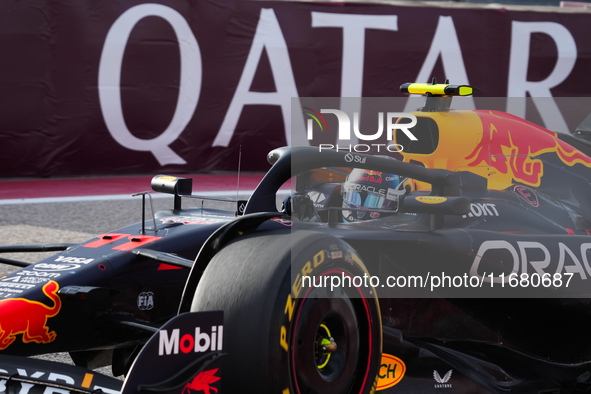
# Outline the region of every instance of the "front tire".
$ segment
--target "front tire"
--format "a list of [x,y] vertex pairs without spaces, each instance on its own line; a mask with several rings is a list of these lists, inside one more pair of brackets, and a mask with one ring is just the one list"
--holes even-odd
[[[224,332],[222,389],[228,392],[243,392],[246,388],[267,393],[369,393],[375,389],[381,353],[381,324],[378,302],[372,287],[338,286],[331,289],[331,284],[367,274],[365,267],[353,249],[343,241],[327,234],[306,231],[258,233],[242,237],[226,246],[213,258],[205,271],[196,291],[191,307],[191,311],[224,310]],[[315,278],[320,287],[308,286],[301,279],[305,275]]]

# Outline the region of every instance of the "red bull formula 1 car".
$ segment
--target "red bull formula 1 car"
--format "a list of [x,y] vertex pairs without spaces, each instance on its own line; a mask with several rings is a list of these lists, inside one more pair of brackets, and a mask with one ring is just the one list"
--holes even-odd
[[[77,244],[2,246],[3,252],[53,250],[59,253],[33,265],[3,258],[1,262],[23,267],[0,279],[0,392],[119,392],[234,393],[503,392],[588,392],[591,388],[591,286],[591,192],[591,144],[582,128],[578,135],[557,134],[504,112],[479,110],[449,111],[451,96],[472,93],[471,87],[442,84],[404,84],[403,91],[428,95],[424,109],[415,113],[414,140],[405,133],[394,133],[400,159],[313,147],[279,148],[269,153],[270,169],[240,213],[203,208],[184,209],[181,200],[194,197],[190,179],[158,175],[152,179],[153,190],[174,195],[174,206],[137,223]],[[69,352],[76,367],[25,357],[52,352]],[[110,364],[115,375],[126,375],[125,382],[92,372],[93,367]],[[282,204],[277,203],[278,189],[292,178],[292,191]]]

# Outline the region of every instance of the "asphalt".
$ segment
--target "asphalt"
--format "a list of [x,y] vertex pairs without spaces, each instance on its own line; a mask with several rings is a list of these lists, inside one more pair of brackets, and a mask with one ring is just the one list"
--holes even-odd
[[[43,198],[117,195],[124,196],[143,191],[151,190],[151,184],[152,176],[143,175],[141,176],[122,176],[100,177],[70,178],[9,179],[0,179],[0,200],[38,199]],[[198,192],[252,190],[262,178],[262,173],[233,174],[223,173],[215,173],[213,174],[187,174],[178,176],[192,179],[193,191]]]

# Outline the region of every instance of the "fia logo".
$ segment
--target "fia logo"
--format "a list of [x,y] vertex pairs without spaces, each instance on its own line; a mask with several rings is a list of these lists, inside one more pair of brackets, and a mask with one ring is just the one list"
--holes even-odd
[[436,383],[434,386],[436,388],[452,388],[452,384],[448,383],[450,379],[453,372],[453,370],[449,370],[443,377],[441,377],[438,371],[434,370],[433,372],[433,376]]
[[139,294],[137,301],[137,305],[140,310],[149,310],[153,309],[154,305],[154,296],[153,292],[143,292]]

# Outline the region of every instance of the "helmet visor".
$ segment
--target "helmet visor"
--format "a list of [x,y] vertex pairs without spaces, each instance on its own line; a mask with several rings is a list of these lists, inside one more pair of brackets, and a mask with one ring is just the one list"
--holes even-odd
[[387,199],[385,195],[363,192],[353,191],[349,191],[344,193],[343,198],[344,203],[348,206],[352,208],[386,209],[388,209],[393,201],[389,199]]

